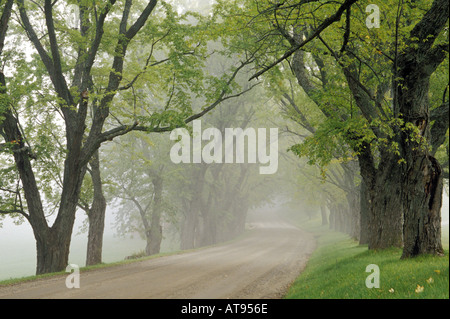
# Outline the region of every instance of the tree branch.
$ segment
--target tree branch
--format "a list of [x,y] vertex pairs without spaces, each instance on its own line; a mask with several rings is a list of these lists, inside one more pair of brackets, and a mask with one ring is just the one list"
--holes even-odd
[[284,93],[283,96],[289,103],[294,109],[300,117],[301,121],[301,125],[311,133],[314,134],[316,130],[315,129],[309,122],[306,118],[304,114],[300,110],[293,99],[286,93]]
[[0,56],[1,56],[3,49],[7,31],[8,27],[9,20],[12,12],[12,8],[14,1],[15,0],[7,0],[7,1],[4,5],[3,11],[0,20]]
[[102,142],[127,133],[137,126],[137,122],[130,126],[117,128],[105,133],[101,133],[105,121],[109,114],[109,104],[113,99],[120,85],[122,77],[124,60],[129,43],[132,39],[143,26],[156,5],[157,1],[155,0],[150,1],[142,13],[130,29],[126,32],[126,27],[132,2],[131,0],[126,0],[125,7],[122,16],[119,31],[120,35],[115,48],[115,54],[112,65],[112,69],[109,75],[108,85],[103,98],[101,99],[99,107],[95,110],[90,132],[82,151],[82,163],[87,164],[92,155]]
[[260,71],[253,75],[249,80],[251,80],[260,76],[286,59],[288,58],[298,50],[317,37],[329,26],[335,22],[339,21],[344,11],[351,7],[357,0],[346,0],[333,15],[325,19],[316,29],[316,30],[302,42],[295,45],[292,45],[290,49],[286,51],[284,55],[272,63],[265,67]]
[[345,30],[342,47],[341,46],[340,53],[341,54],[346,50],[350,35],[351,27],[351,7],[349,7],[346,11],[346,23]]
[[18,213],[22,215],[28,219],[29,217],[23,210],[17,209],[6,210],[0,209],[0,214],[6,215],[7,214],[11,214]]
[[435,121],[431,128],[431,138],[430,142],[432,149],[431,153],[434,155],[440,146],[444,143],[446,138],[445,134],[449,128],[449,101],[445,102],[438,107],[430,111],[430,121]]
[[49,73],[49,75],[53,83],[55,80],[55,72],[53,62],[37,36],[37,35],[29,20],[28,15],[25,8],[24,0],[17,0],[19,11],[23,26],[25,30],[30,41],[31,41],[38,52],[41,58],[41,59]]
[[[259,84],[260,83],[256,83],[251,86],[247,89],[236,94],[228,96],[225,96],[226,92],[224,88],[218,98],[209,106],[205,108],[200,112],[191,116],[185,120],[186,124],[196,119],[201,117],[213,109],[219,104],[224,101],[231,98],[237,97],[249,91],[255,86]],[[227,82],[227,87],[230,86],[240,71],[242,69],[253,62],[253,58],[248,60],[243,62],[242,61],[240,66],[238,66],[231,76]]]
[[157,3],[157,0],[150,0],[148,4],[134,24],[129,28],[125,35],[127,39],[132,39],[139,31],[144,25],[153,10]]
[[425,53],[429,51],[437,37],[445,26],[447,20],[448,22],[449,10],[449,0],[435,0],[432,5],[430,9],[425,14],[421,20],[416,24],[410,34],[410,38],[418,38],[419,45],[418,50]]
[[[355,73],[353,63],[349,66],[344,65],[340,60],[338,56],[330,46],[325,42],[323,38],[319,35],[318,37],[324,45],[325,45],[336,61],[341,67],[347,79],[347,81],[358,106],[363,115],[370,124],[374,118],[378,117],[376,110],[372,107],[371,102],[378,103],[377,99],[372,94],[358,79]],[[375,129],[374,133],[379,137],[379,132]]]
[[[172,125],[163,127],[155,126],[156,127],[139,126],[137,121],[133,125],[123,125],[102,133],[98,135],[96,139],[88,144],[90,146],[85,149],[85,156],[82,163],[89,160],[89,155],[105,141],[114,139],[114,138],[125,134],[131,131],[137,131],[152,132],[161,133],[170,131],[178,127]],[[259,82],[236,94],[225,96],[226,92],[224,88],[218,98],[206,108],[199,112],[186,118],[182,123],[187,124],[203,116],[212,110],[218,105],[226,100],[241,96],[259,84]],[[253,63],[252,59],[240,63],[240,64],[232,74],[227,82],[227,86],[231,85],[231,84],[239,72],[241,70],[247,65]]]
[[[53,60],[54,69],[58,82],[58,86],[64,84],[61,82],[65,80],[62,75],[61,60],[55,30],[53,18],[53,9],[52,5],[51,0],[45,0],[44,8],[46,25],[47,25],[47,29],[50,42],[50,47],[51,53]],[[57,87],[56,83],[54,83],[56,88]],[[57,88],[57,92],[60,93],[58,89]],[[72,104],[67,103],[70,105]]]
[[105,20],[111,8],[116,2],[116,0],[109,0],[108,4],[105,7],[101,12],[97,20],[96,30],[95,37],[92,42],[90,48],[91,48],[88,54],[87,60],[85,64],[85,75],[90,74],[91,69],[94,63],[104,32],[103,28]]

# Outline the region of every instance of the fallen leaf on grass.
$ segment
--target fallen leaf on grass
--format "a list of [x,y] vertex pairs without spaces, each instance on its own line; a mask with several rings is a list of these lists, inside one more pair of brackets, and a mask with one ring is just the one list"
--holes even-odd
[[416,293],[422,293],[424,291],[424,287],[419,285],[418,284],[415,290]]

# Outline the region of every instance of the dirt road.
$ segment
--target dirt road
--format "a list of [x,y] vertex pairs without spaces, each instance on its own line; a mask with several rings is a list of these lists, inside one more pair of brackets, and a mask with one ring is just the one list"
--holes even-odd
[[309,256],[316,246],[313,236],[276,218],[267,218],[264,220],[250,224],[251,230],[241,239],[225,244],[175,255],[161,257],[129,264],[82,272],[80,274],[80,288],[68,289],[65,284],[66,276],[59,276],[0,288],[0,298],[149,298],[174,298],[185,299],[206,298],[210,299],[219,298],[249,298],[280,298],[304,267]]

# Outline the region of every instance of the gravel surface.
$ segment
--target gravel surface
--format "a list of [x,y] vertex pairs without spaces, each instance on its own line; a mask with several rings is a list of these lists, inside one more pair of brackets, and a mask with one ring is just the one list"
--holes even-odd
[[240,239],[212,247],[122,265],[87,271],[80,273],[80,288],[68,289],[65,284],[68,274],[4,287],[0,287],[0,298],[119,298],[154,298],[163,299],[167,298],[188,299],[202,298],[213,299],[217,298],[246,299],[280,298],[286,293],[289,286],[303,269],[316,244],[312,235],[285,222],[273,215],[266,216],[263,220],[249,224],[250,231]]

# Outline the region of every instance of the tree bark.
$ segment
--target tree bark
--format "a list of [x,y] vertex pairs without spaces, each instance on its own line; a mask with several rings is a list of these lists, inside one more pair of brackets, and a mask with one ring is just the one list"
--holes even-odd
[[146,254],[149,255],[157,254],[160,252],[162,239],[162,228],[161,224],[162,206],[163,180],[161,176],[154,174],[152,178],[152,182],[154,189],[153,209],[152,210],[150,228],[147,239]]
[[71,232],[64,234],[63,232],[51,228],[46,231],[39,230],[38,232],[34,231],[36,240],[37,260],[36,275],[62,271],[67,267],[68,263],[69,250],[70,246]]
[[371,205],[369,217],[369,231],[370,229],[369,249],[382,249],[392,247],[402,247],[403,243],[402,225],[403,221],[403,211],[401,203],[402,192],[403,192],[401,181],[401,167],[393,157],[386,153],[387,160],[382,162],[378,168],[374,183],[373,189],[369,190]]
[[213,245],[217,243],[217,212],[212,209],[213,197],[218,195],[211,189],[208,196],[208,200],[205,205],[202,205],[201,209],[201,213],[203,224],[203,228],[201,236],[201,246]]
[[342,232],[343,229],[342,224],[342,223],[341,204],[336,204],[334,207],[334,228],[333,228],[335,231]]
[[[74,163],[66,163],[64,184],[67,190],[71,189],[72,193],[67,193],[62,197],[58,217],[53,226],[49,227],[46,220],[42,203],[36,180],[31,163],[33,157],[33,153],[25,143],[17,119],[13,115],[9,108],[3,113],[4,119],[0,126],[0,130],[2,135],[6,141],[14,141],[12,150],[17,169],[22,183],[29,213],[25,216],[30,223],[36,240],[37,256],[37,261],[36,274],[61,271],[67,266],[72,230],[75,217],[77,198],[81,185],[79,181],[79,176],[83,174],[83,170],[78,171],[77,174],[72,169],[77,165]],[[6,82],[3,73],[0,72],[0,79],[2,94],[6,94]],[[68,176],[74,178],[68,182]],[[65,216],[65,220],[61,220],[60,216]]]
[[203,190],[205,182],[205,176],[208,166],[206,165],[201,165],[199,169],[194,171],[193,176],[193,180],[191,196],[190,200],[188,202],[188,206],[184,212],[184,218],[182,222],[180,236],[180,248],[183,250],[196,248],[199,243],[196,240],[198,228],[198,219],[202,203],[201,204],[202,198]]
[[335,205],[331,205],[329,206],[330,214],[330,229],[335,230],[336,230],[336,207]]
[[191,202],[188,209],[185,211],[184,218],[182,224],[180,236],[180,248],[183,250],[191,249],[195,248],[195,237],[198,226],[198,213],[197,206],[198,206],[195,202]]
[[245,223],[249,206],[247,198],[243,197],[241,199],[240,197],[238,202],[234,207],[233,212],[234,220],[234,224],[232,236],[230,239],[234,238],[237,236],[241,235],[245,230]]
[[402,174],[401,167],[398,163],[397,157],[388,150],[380,152],[381,162],[376,169],[374,163],[369,145],[364,145],[365,149],[360,152],[359,159],[361,173],[366,189],[365,203],[368,203],[367,232],[363,237],[367,236],[368,249],[383,249],[391,247],[402,247],[403,243],[402,226],[403,219],[401,202],[402,190],[401,178]]
[[360,234],[360,208],[359,189],[356,189],[346,194],[348,206],[348,216],[347,220],[348,226],[348,233],[353,239],[359,240]]
[[363,179],[362,181],[361,179],[360,192],[360,229],[359,244],[362,245],[368,244],[369,242],[368,218],[369,214],[369,203],[368,192],[366,184]]
[[104,225],[106,209],[106,201],[103,194],[100,170],[99,153],[97,149],[90,162],[90,173],[92,178],[94,194],[93,202],[88,214],[89,225],[87,249],[86,266],[98,264],[102,263],[102,251],[103,243]]
[[430,156],[424,156],[412,162],[415,166],[409,168],[406,174],[405,183],[405,192],[403,205],[406,212],[405,217],[405,221],[403,230],[405,239],[405,243],[402,258],[413,257],[422,254],[430,254],[441,255],[444,253],[441,241],[441,213],[443,185],[442,172],[439,164],[436,159]]
[[248,172],[248,165],[241,164],[239,177],[234,184],[229,183],[225,183],[225,189],[222,201],[222,210],[230,217],[224,218],[225,224],[221,230],[222,235],[220,240],[225,241],[234,238],[243,232],[245,228],[245,221],[248,209],[248,201],[242,193],[242,188]]
[[325,205],[321,205],[320,207],[321,213],[321,218],[323,227],[324,225],[328,225],[329,223],[328,224],[328,219],[327,214],[326,207]]
[[408,258],[423,254],[432,254],[439,255],[443,253],[441,241],[441,218],[440,213],[442,202],[443,183],[441,167],[437,160],[431,155],[429,145],[433,141],[431,133],[429,93],[430,77],[447,56],[448,48],[448,42],[444,44],[433,45],[436,39],[448,22],[449,10],[449,0],[435,0],[420,22],[415,25],[410,34],[407,48],[398,58],[398,75],[401,80],[395,88],[398,100],[398,106],[400,117],[405,122],[401,135],[401,149],[406,162],[404,171],[402,200],[404,213],[404,247],[402,258]]

